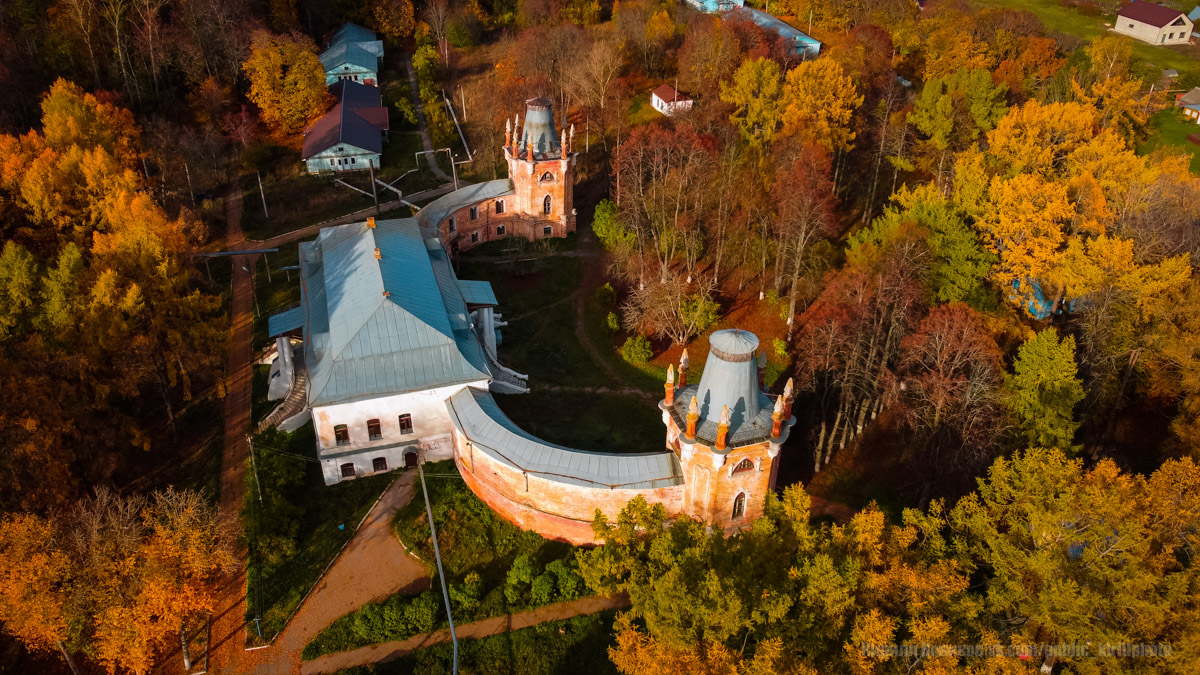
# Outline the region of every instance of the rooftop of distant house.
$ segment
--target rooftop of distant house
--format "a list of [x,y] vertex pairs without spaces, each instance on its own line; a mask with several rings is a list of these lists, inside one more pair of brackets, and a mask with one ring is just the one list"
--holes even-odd
[[1140,0],[1136,0],[1124,7],[1118,12],[1118,16],[1161,28],[1169,25],[1176,21],[1184,13],[1176,9]]
[[665,102],[672,102],[687,101],[692,100],[687,95],[680,92],[672,86],[668,84],[663,84],[654,90],[653,94],[661,100]]

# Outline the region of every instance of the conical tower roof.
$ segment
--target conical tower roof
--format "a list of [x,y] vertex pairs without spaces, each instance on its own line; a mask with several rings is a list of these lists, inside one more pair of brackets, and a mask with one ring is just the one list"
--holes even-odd
[[552,158],[561,156],[561,145],[559,136],[556,131],[551,101],[543,96],[526,100],[526,109],[523,129],[518,148],[518,152],[529,149],[530,154],[525,157],[531,159],[541,159]]

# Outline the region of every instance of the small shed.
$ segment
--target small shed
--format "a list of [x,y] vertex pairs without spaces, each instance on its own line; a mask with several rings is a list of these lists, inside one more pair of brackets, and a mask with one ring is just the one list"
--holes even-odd
[[1200,124],[1200,87],[1196,87],[1188,92],[1177,96],[1175,105],[1183,110],[1184,115]]
[[653,91],[651,97],[651,104],[654,109],[666,116],[670,117],[690,111],[693,105],[693,100],[670,85],[664,84]]

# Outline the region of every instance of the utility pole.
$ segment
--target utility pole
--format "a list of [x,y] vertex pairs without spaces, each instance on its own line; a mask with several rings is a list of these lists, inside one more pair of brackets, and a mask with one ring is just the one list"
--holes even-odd
[[196,208],[196,204],[194,191],[190,177],[190,171],[187,162],[184,162],[185,172],[187,179],[189,189],[189,193],[194,211]]
[[64,641],[59,640],[58,646],[74,675],[80,675],[78,668],[66,649]]
[[374,170],[374,160],[368,159],[368,163],[370,171],[371,184],[372,190],[372,195],[375,205],[375,212],[377,216],[381,214],[378,199]]
[[180,636],[182,653],[184,662],[185,672],[190,672],[192,665],[185,628],[181,625],[180,630]]
[[456,165],[454,160],[452,151],[448,148],[444,149],[448,154],[449,160],[452,170],[453,181],[456,192],[459,188],[459,184],[457,176]]
[[432,542],[434,548],[439,580],[442,590],[453,647],[453,674],[458,675],[458,644],[453,620],[445,577],[443,572],[442,565],[430,502],[423,475],[422,463],[419,458],[417,465],[426,507],[428,521],[430,526]]
[[458,85],[460,91],[461,105],[463,113],[463,121],[466,122],[467,120],[465,101],[465,91],[461,85]]
[[242,269],[250,275],[252,294],[254,302],[256,316],[262,316],[258,304],[254,278],[254,273],[250,269],[243,265]]
[[260,194],[264,211],[264,218],[269,218],[267,203],[265,199],[265,193],[261,179],[261,172],[256,170],[256,173],[258,181],[258,185],[260,189]]
[[247,433],[246,438],[248,445],[257,492],[259,503],[262,504],[262,500],[261,485],[259,481],[259,477],[257,471],[256,459],[253,444],[252,436]]

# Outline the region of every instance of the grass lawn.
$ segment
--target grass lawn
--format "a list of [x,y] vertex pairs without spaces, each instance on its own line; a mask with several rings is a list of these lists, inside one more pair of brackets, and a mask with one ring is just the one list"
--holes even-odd
[[1200,125],[1186,118],[1178,108],[1169,108],[1154,115],[1150,121],[1152,130],[1146,142],[1137,147],[1139,154],[1145,154],[1159,148],[1165,147],[1173,151],[1178,149],[1190,155],[1192,172],[1200,175],[1200,146],[1187,141],[1186,136],[1190,134],[1200,134]]
[[298,264],[298,253],[299,241],[294,241],[278,246],[278,252],[259,255],[254,270],[254,280],[258,314],[255,317],[252,326],[252,346],[256,353],[270,345],[273,341],[268,335],[268,321],[270,316],[297,305],[301,301],[298,270],[281,270],[282,267],[294,266]]
[[[495,675],[610,675],[618,672],[608,657],[607,650],[614,645],[613,628],[615,612],[607,611],[560,621],[550,622],[481,639],[467,639],[460,641],[459,672]],[[339,671],[338,675],[396,675],[403,674],[440,675],[452,673],[452,646],[447,643],[420,650],[390,662]]]
[[651,92],[644,92],[634,97],[630,102],[627,118],[628,123],[632,126],[646,124],[663,118],[662,114],[653,108],[650,100],[651,96]]
[[[585,588],[574,564],[573,548],[565,543],[547,540],[530,531],[524,531],[499,517],[466,487],[451,460],[423,466],[456,623],[464,623],[545,604],[578,598]],[[433,588],[416,596],[397,594],[337,619],[304,648],[305,659],[387,641],[399,640],[446,625],[439,584],[434,580]],[[426,562],[434,559],[424,501],[419,494],[398,512],[392,527],[405,546]]]
[[[249,643],[259,645],[253,620],[260,616],[263,641],[273,639],[346,541],[374,502],[395,476],[391,474],[370,476],[326,486],[317,463],[313,428],[310,424],[291,434],[270,430],[255,437],[257,473],[263,496],[261,505],[253,471],[246,470],[246,497],[242,513],[249,553],[247,568],[247,619],[251,626]],[[272,449],[311,458],[307,461],[275,453]]]
[[[535,390],[525,395],[496,395],[495,399],[504,412],[521,428],[549,442],[587,451],[634,453],[664,451],[665,431],[660,411],[653,402],[629,395],[540,391]],[[549,416],[546,411],[555,411]]]
[[[1072,7],[1064,7],[1055,0],[972,0],[976,4],[983,7],[1004,7],[1019,10],[1028,10],[1037,15],[1049,30],[1090,40],[1100,35],[1109,33],[1106,23],[1112,24],[1116,16],[1087,16]],[[1175,68],[1182,75],[1200,73],[1200,62],[1178,47],[1155,46],[1133,39],[1133,56],[1137,60],[1152,64],[1162,69]]]

